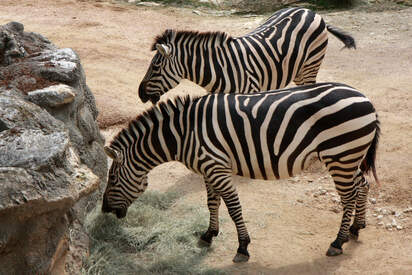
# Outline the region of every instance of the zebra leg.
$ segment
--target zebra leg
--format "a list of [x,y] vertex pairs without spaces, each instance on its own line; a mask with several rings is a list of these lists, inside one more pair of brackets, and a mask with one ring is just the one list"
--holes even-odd
[[[349,240],[349,229],[356,202],[356,190],[355,186],[352,181],[352,186],[348,186],[350,183],[335,182],[336,187],[341,198],[341,201],[343,205],[343,214],[340,229],[338,233],[337,238],[331,244],[326,254],[328,256],[336,256],[342,254],[342,245]],[[341,189],[345,188],[345,190]]]
[[250,242],[250,238],[242,216],[242,211],[238,195],[235,189],[231,192],[224,191],[225,193],[221,195],[228,209],[230,215],[232,219],[236,226],[238,236],[239,246],[237,250],[237,253],[233,259],[233,262],[244,262],[248,261],[250,256],[248,252],[247,248]]
[[356,206],[356,209],[354,221],[350,229],[350,238],[357,240],[359,236],[359,230],[366,227],[366,212],[367,200],[369,189],[369,183],[366,179],[361,171],[359,170],[355,178],[355,182],[357,187]]
[[216,193],[220,194],[228,209],[228,211],[232,219],[236,226],[238,236],[239,246],[237,250],[237,253],[233,259],[233,262],[246,262],[250,258],[247,248],[250,242],[250,238],[246,227],[243,219],[241,206],[237,192],[231,180],[231,174],[226,173],[222,175],[222,171],[215,171],[213,179],[208,178],[211,186],[212,186]]
[[201,235],[200,239],[200,243],[201,245],[210,246],[214,237],[218,235],[219,231],[219,226],[218,213],[221,201],[221,197],[214,190],[212,186],[208,183],[206,179],[205,178],[205,183],[207,191],[207,201],[208,207],[210,214],[210,218],[209,227],[207,231],[203,234]]

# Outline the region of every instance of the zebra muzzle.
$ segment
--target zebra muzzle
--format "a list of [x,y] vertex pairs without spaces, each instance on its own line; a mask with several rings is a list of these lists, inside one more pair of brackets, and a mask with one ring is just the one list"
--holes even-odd
[[146,90],[146,86],[147,82],[146,81],[142,81],[139,86],[139,90],[138,92],[140,100],[144,103],[145,103],[150,100],[150,97],[147,95]]
[[114,212],[115,213],[117,218],[120,219],[125,217],[127,213],[127,209],[123,208],[119,209],[116,209],[111,212]]
[[127,213],[127,209],[122,208],[120,209],[121,208],[116,209],[112,209],[108,208],[103,205],[102,210],[103,213],[112,213],[116,215],[116,217],[120,219],[125,217]]
[[111,213],[115,214],[118,219],[123,218],[126,216],[127,212],[127,208],[118,208],[114,209],[109,206],[106,198],[103,198],[102,211],[104,213]]

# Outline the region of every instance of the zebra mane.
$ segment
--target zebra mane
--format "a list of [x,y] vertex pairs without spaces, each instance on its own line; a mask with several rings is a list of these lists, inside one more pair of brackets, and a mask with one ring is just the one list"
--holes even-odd
[[152,117],[158,117],[165,116],[173,112],[179,112],[183,110],[192,103],[195,99],[200,98],[200,96],[192,97],[188,95],[183,96],[178,96],[172,99],[168,99],[167,101],[160,102],[157,104],[144,111],[140,114],[134,119],[129,122],[127,127],[123,128],[111,141],[109,147],[112,147],[114,144],[117,148],[116,144],[121,146],[122,141],[121,137],[129,134],[132,128],[138,128],[138,124],[143,120],[149,121],[154,119]]
[[229,41],[233,39],[230,35],[224,32],[219,31],[213,32],[186,31],[179,31],[171,29],[167,29],[161,34],[155,37],[154,43],[153,43],[151,47],[151,51],[157,50],[156,49],[156,44],[166,44],[171,42],[174,36],[174,40],[178,40],[181,38],[186,39],[195,38],[202,39],[206,38],[207,39],[216,38],[217,41]]

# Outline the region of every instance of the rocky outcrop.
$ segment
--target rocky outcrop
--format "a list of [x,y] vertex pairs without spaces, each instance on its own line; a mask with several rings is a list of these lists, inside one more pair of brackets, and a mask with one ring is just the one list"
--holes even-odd
[[99,131],[96,120],[98,114],[93,95],[86,84],[84,72],[77,55],[72,49],[59,49],[39,34],[25,32],[22,24],[14,22],[0,27],[0,274],[60,274],[64,273],[79,274],[82,262],[88,252],[88,238],[83,228],[84,217],[96,204],[101,194],[107,169],[106,158],[103,149],[104,141]]

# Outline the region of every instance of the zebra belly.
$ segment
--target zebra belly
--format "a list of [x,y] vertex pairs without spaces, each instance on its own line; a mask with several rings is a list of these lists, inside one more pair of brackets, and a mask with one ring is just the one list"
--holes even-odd
[[274,165],[271,163],[266,163],[266,169],[262,170],[256,157],[251,157],[251,162],[252,166],[249,165],[245,170],[246,163],[244,166],[237,167],[236,165],[232,166],[232,171],[234,175],[246,177],[254,179],[267,180],[285,179],[296,176],[304,171],[320,166],[320,161],[316,152],[312,152],[312,153],[306,156],[299,157],[292,162],[289,163],[285,162],[278,162]]

